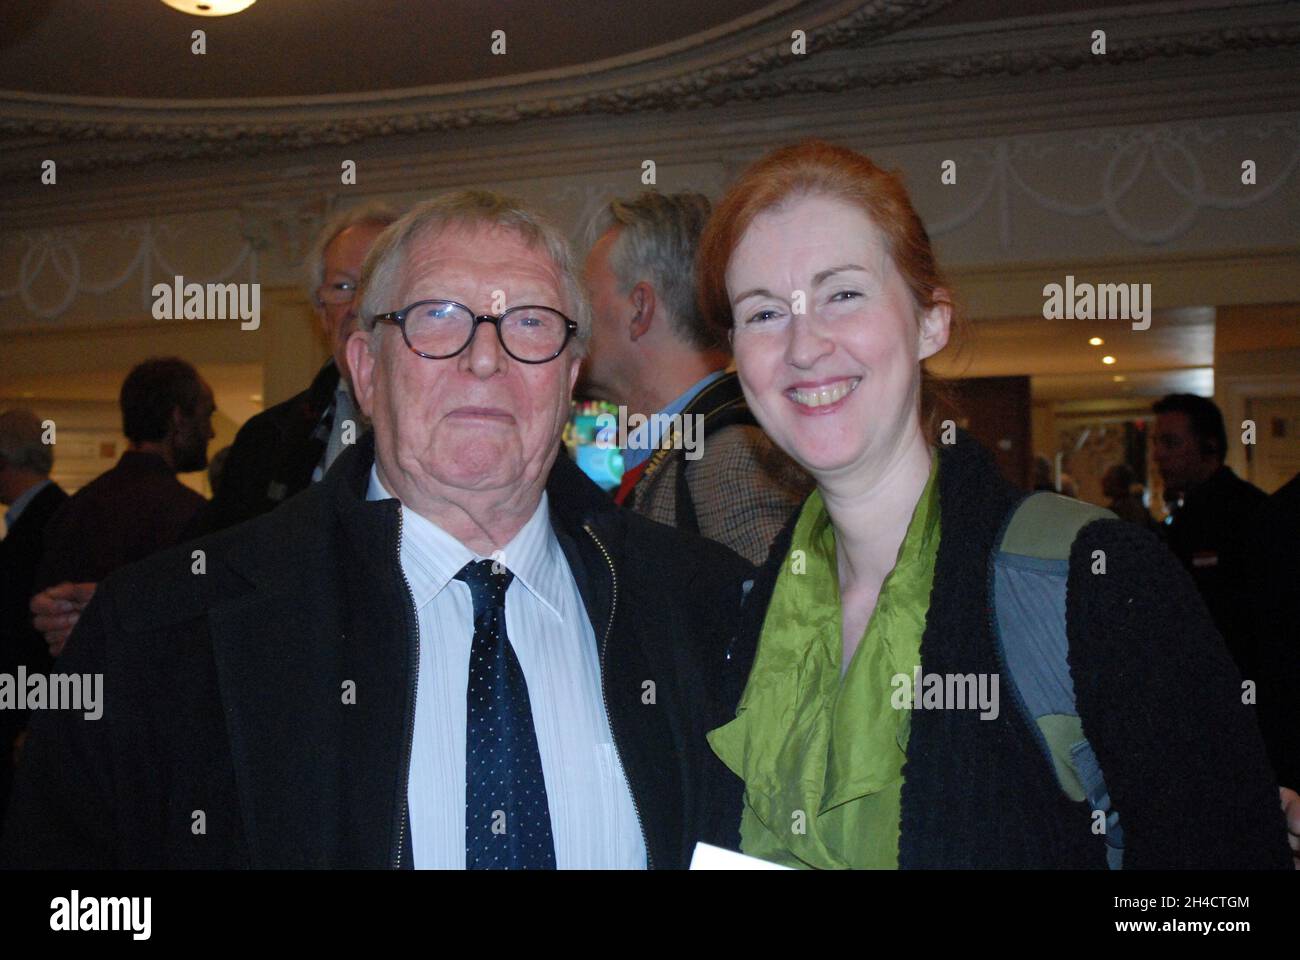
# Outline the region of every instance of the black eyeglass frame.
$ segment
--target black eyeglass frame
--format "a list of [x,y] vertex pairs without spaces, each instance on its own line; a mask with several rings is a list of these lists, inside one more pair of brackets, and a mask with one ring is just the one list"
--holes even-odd
[[[521,363],[538,364],[550,362],[558,358],[579,330],[577,323],[554,307],[538,304],[525,304],[512,307],[499,315],[476,315],[470,307],[457,301],[433,299],[414,302],[398,311],[375,315],[374,322],[387,322],[398,326],[409,350],[425,359],[450,359],[460,354],[474,341],[480,323],[491,323],[495,328],[498,341],[504,351],[513,359]],[[474,319],[468,336],[462,345],[450,353],[442,355],[432,355],[416,349],[410,342],[405,326],[407,314],[414,308],[429,304],[448,305],[462,308]],[[551,356],[536,360],[524,359],[514,354],[506,344],[501,331],[501,322],[510,314],[527,309],[540,309],[550,311],[563,319],[566,326],[565,336],[559,347]]]

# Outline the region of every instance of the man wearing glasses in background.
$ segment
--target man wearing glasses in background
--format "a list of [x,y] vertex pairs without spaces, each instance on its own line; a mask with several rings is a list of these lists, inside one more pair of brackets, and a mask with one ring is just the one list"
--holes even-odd
[[[422,203],[383,233],[365,263],[347,359],[358,404],[373,425],[319,483],[263,517],[161,554],[108,578],[86,610],[59,666],[68,672],[101,673],[110,695],[98,722],[70,712],[37,717],[0,848],[0,866],[63,868],[109,867],[682,868],[705,831],[711,716],[708,683],[734,630],[734,615],[750,565],[725,548],[619,509],[559,449],[591,319],[564,236],[524,207],[497,195],[470,190]],[[192,572],[194,549],[205,551],[206,572]]]
[[343,212],[324,225],[307,258],[311,301],[332,355],[305,391],[249,419],[237,434],[212,502],[210,530],[222,529],[271,510],[287,498],[321,479],[343,448],[345,424],[351,422],[357,435],[361,429],[351,392],[351,380],[346,361],[346,343],[355,325],[353,296],[366,255],[381,232],[397,219],[397,214],[383,206],[364,206]]

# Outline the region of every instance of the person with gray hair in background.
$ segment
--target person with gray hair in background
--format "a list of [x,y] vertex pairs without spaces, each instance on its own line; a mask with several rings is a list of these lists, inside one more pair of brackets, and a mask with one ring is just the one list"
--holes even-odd
[[[0,542],[0,674],[16,675],[19,666],[25,666],[29,674],[49,672],[52,661],[42,637],[32,626],[27,606],[35,587],[36,572],[42,552],[45,524],[69,496],[49,476],[53,466],[53,435],[46,431],[41,421],[30,409],[16,408],[0,413],[0,502],[7,506],[5,537]],[[26,711],[4,709],[0,711],[0,823],[7,803],[13,770],[19,754],[27,720]]]
[[264,513],[321,478],[340,453],[347,439],[362,429],[351,392],[351,380],[344,349],[355,322],[353,299],[365,257],[379,234],[399,216],[386,206],[368,205],[347,210],[330,219],[320,231],[306,259],[311,302],[332,355],[305,391],[252,417],[239,431],[223,469],[220,487],[214,490],[209,527],[215,531]]
[[[620,509],[562,453],[560,442],[591,321],[564,235],[526,208],[497,194],[468,190],[421,203],[379,236],[360,280],[359,327],[346,343],[357,403],[372,424],[318,482],[274,511],[118,572],[101,586],[69,640],[62,669],[103,675],[110,696],[96,722],[70,710],[37,717],[0,847],[0,868],[683,868],[706,830],[711,682],[723,658],[750,565],[729,550]],[[204,833],[194,831],[194,811],[206,812]],[[202,575],[192,569],[195,550],[206,557]]]
[[[622,406],[629,420],[634,414],[647,418],[644,426],[628,433],[623,451],[625,473],[615,501],[654,520],[721,542],[754,563],[761,563],[785,521],[812,488],[811,478],[774,446],[749,412],[735,373],[728,371],[731,350],[702,318],[696,302],[695,256],[698,239],[711,210],[708,199],[699,193],[644,193],[634,198],[613,200],[591,223],[584,277],[594,306],[593,333],[580,387],[582,395]],[[675,416],[682,417],[682,433],[663,427]]]

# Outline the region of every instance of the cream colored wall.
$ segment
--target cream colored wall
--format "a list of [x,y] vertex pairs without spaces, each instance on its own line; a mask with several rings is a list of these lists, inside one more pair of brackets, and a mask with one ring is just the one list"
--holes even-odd
[[[1242,441],[1245,435],[1242,424],[1251,416],[1250,401],[1264,398],[1300,401],[1300,304],[1291,302],[1256,305],[1240,305],[1219,311],[1216,327],[1215,356],[1215,400],[1223,412],[1229,440],[1227,462],[1234,471],[1270,491],[1280,485],[1276,470],[1261,471],[1256,469],[1256,451],[1248,451]],[[1294,438],[1273,438],[1267,424],[1256,423],[1256,444],[1270,447],[1269,453],[1285,457],[1288,464],[1295,457],[1280,448],[1294,446]]]

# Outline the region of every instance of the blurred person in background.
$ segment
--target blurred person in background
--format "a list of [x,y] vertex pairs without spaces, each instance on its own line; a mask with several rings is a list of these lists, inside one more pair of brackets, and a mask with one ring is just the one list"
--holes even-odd
[[1102,490],[1108,501],[1107,507],[1120,518],[1147,528],[1153,527],[1154,523],[1143,502],[1142,489],[1132,468],[1125,463],[1116,463],[1107,469],[1102,479]]
[[[95,584],[111,572],[202,532],[206,499],[177,480],[177,474],[202,470],[208,465],[207,446],[214,433],[211,421],[216,409],[211,389],[191,364],[177,357],[147,359],[132,369],[124,381],[119,395],[123,432],[129,444],[116,465],[86,485],[64,503],[48,524],[36,581],[38,591],[57,584],[48,599],[60,616],[76,615],[93,594]],[[58,656],[72,624],[54,628],[53,637],[39,621],[52,655]]]
[[[42,637],[33,627],[27,607],[34,590],[37,566],[41,557],[45,526],[68,496],[50,477],[54,459],[54,443],[48,443],[41,421],[30,409],[16,408],[0,414],[0,502],[8,508],[5,514],[6,532],[0,543],[0,674],[16,675],[20,665],[30,673],[47,673],[53,662]],[[13,772],[25,733],[27,712],[15,709],[0,709],[0,824],[3,820]]]
[[1250,678],[1253,672],[1246,627],[1243,622],[1245,598],[1240,589],[1244,558],[1252,546],[1240,538],[1243,526],[1267,496],[1262,490],[1237,475],[1226,463],[1227,437],[1221,411],[1212,400],[1191,394],[1170,394],[1155,403],[1154,459],[1164,482],[1164,498],[1170,513],[1161,530],[1170,548],[1188,570],[1240,669]]
[[[615,500],[649,518],[723,543],[755,563],[762,562],[785,520],[811,488],[811,480],[768,439],[749,413],[735,373],[727,371],[730,347],[701,317],[695,296],[695,257],[697,243],[710,209],[708,199],[698,193],[662,194],[648,191],[636,197],[611,201],[590,227],[596,238],[587,257],[583,276],[593,304],[593,332],[580,387],[584,395],[616,404],[649,419],[644,427],[632,433],[623,452],[625,473]],[[700,449],[691,457],[670,431],[658,435],[659,419],[677,415],[698,418],[703,433],[690,432]]]

